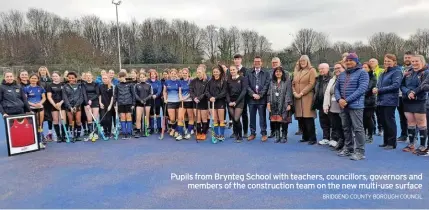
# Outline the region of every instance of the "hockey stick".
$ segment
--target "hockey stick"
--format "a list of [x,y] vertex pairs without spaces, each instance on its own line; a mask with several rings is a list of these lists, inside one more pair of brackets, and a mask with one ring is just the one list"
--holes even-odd
[[159,138],[161,141],[164,137],[164,134],[166,130],[166,125],[167,121],[166,120],[167,114],[166,116],[167,110],[167,103],[165,103],[164,107],[164,111],[163,116],[164,114],[162,121],[162,127],[161,134]]
[[215,112],[214,114],[215,111],[214,106],[214,102],[212,102],[212,114],[210,115],[211,127],[212,127],[211,132],[211,139],[213,144],[215,144],[219,141],[218,140],[215,135],[214,128],[215,130],[214,123],[214,116]]
[[63,120],[62,111],[60,108],[59,112],[60,116],[61,119],[58,121],[61,121],[62,127],[63,127],[66,139],[66,142],[69,143],[70,143],[70,139],[69,134],[67,130],[66,123],[64,119]]
[[199,143],[199,140],[197,136],[199,134],[198,131],[198,124],[199,126],[198,119],[198,110],[199,112],[198,107],[198,103],[195,103],[195,108],[196,106],[195,110],[196,108],[196,121],[195,119],[197,129],[195,133],[195,138],[197,143]]
[[[98,132],[101,136],[104,141],[105,141],[109,140],[105,137],[103,129],[100,124],[98,120],[95,117],[92,112],[91,108],[88,109],[90,110],[88,110],[92,117],[94,122],[95,123],[98,130]],[[95,142],[96,140],[94,137],[90,140],[92,140],[92,142]],[[90,137],[92,133],[92,137],[94,135],[95,131],[93,131],[90,135]],[[102,118],[101,117],[100,123],[102,119],[103,119],[107,112],[106,112]]]
[[120,129],[119,115],[117,106],[116,104],[115,110],[116,114],[115,121],[116,121],[114,137],[115,140],[118,140],[119,136],[119,132],[121,128]]

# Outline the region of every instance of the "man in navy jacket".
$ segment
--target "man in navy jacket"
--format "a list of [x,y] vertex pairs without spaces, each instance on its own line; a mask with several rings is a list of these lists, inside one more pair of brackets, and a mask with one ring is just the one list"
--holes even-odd
[[365,93],[368,87],[369,79],[368,73],[363,70],[357,55],[354,53],[350,53],[346,58],[345,64],[347,68],[344,72],[340,74],[335,87],[335,97],[342,109],[340,114],[345,138],[345,148],[337,155],[342,156],[351,156],[350,159],[355,160],[361,160],[365,158],[365,133],[363,125],[363,117]]
[[270,82],[270,76],[268,72],[262,69],[262,60],[260,56],[256,56],[254,59],[254,68],[249,71],[246,77],[248,80],[248,85],[249,83],[247,94],[248,92],[247,102],[249,107],[250,121],[250,125],[251,135],[248,137],[248,141],[253,141],[256,137],[256,113],[258,112],[259,116],[259,120],[262,138],[263,143],[268,140],[267,131],[266,115],[267,97],[267,93],[269,88]]

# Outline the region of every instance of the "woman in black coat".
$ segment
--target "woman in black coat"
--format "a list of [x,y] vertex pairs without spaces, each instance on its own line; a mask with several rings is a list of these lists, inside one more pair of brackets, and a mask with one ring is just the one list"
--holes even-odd
[[13,73],[9,71],[6,71],[3,76],[5,77],[0,86],[0,112],[3,117],[6,117],[10,115],[16,115],[23,114],[27,112],[31,112],[30,107],[25,94],[23,90],[23,87],[16,82]]
[[365,94],[365,98],[364,105],[365,103],[363,123],[364,123],[364,130],[366,131],[367,135],[367,143],[372,143],[373,141],[373,134],[375,125],[374,124],[373,118],[376,107],[376,97],[373,93],[373,89],[375,88],[377,84],[377,80],[372,70],[369,65],[366,61],[363,65],[363,69],[369,74],[369,84],[367,90]]

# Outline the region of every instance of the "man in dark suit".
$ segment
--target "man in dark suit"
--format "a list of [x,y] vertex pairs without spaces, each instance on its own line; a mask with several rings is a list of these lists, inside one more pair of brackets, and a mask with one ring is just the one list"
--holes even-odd
[[[246,138],[248,137],[248,128],[249,124],[248,119],[247,100],[245,100],[245,103],[242,115],[242,121],[243,133],[244,133],[243,137]],[[237,68],[238,72],[241,76],[246,77],[247,73],[247,69],[242,65],[242,55],[238,54],[234,55],[234,64]],[[230,136],[233,137],[235,136]]]
[[248,141],[253,141],[256,137],[256,113],[258,112],[259,116],[259,120],[262,138],[263,143],[268,140],[267,131],[266,115],[267,97],[267,93],[269,88],[270,82],[270,76],[268,72],[262,69],[262,60],[260,56],[256,56],[254,59],[254,66],[252,70],[248,72],[247,76],[249,85],[247,93],[248,93],[248,103],[250,115],[250,126],[251,134],[248,138]]

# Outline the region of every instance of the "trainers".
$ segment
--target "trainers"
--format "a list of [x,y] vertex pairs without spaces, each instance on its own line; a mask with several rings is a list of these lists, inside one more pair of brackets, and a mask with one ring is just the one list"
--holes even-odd
[[41,149],[45,149],[46,147],[43,143],[39,143],[40,150]]
[[176,138],[176,141],[180,141],[184,138],[183,137],[182,135],[178,135]]
[[345,148],[338,153],[338,156],[343,157],[350,156],[353,154],[347,149]]
[[371,136],[367,136],[366,143],[370,143],[369,144],[373,143],[373,137]]
[[248,137],[248,141],[251,141],[255,139],[256,137],[257,136],[253,134]]
[[334,147],[336,147],[337,143],[337,141],[331,140],[329,142],[329,146]]
[[184,138],[187,140],[191,138],[191,134],[189,133],[187,133]]
[[354,153],[353,153],[350,158],[352,160],[358,161],[359,160],[365,159],[365,157],[362,153],[358,152]]
[[48,133],[50,134],[47,134],[45,138],[48,142],[52,142],[53,141],[53,137],[52,133]]
[[429,151],[428,148],[424,148],[426,149],[423,149],[415,154],[419,155],[417,156],[424,156],[429,153],[427,152]]
[[414,149],[413,154],[417,154],[426,150],[426,147],[423,146],[419,146],[418,149],[415,150]]
[[402,151],[407,152],[414,152],[415,148],[414,144],[409,144],[409,145],[405,147]]
[[325,145],[329,144],[329,140],[325,139],[322,140],[318,142],[320,145]]
[[400,142],[406,142],[407,140],[407,136],[401,136],[397,138],[397,141]]
[[218,137],[219,141],[223,142],[225,139],[226,138],[222,135],[221,135],[219,136]]

